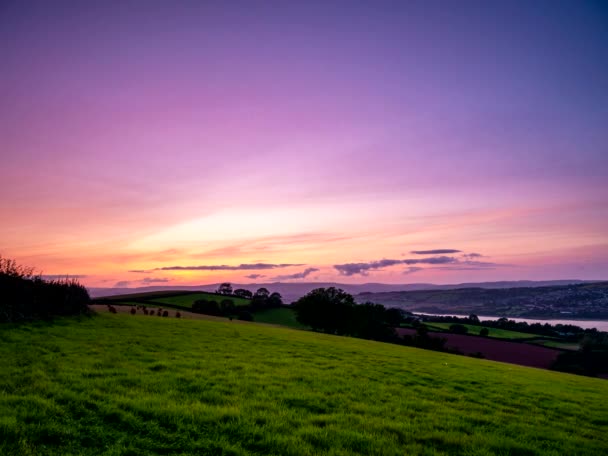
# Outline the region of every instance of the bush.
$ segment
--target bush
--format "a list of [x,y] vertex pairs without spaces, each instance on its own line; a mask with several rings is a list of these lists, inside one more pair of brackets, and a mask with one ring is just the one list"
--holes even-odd
[[200,313],[209,315],[220,316],[221,312],[220,308],[217,302],[213,301],[209,301],[205,299],[201,299],[194,302],[192,306],[192,311],[196,313]]
[[65,316],[89,313],[88,306],[90,299],[87,289],[75,280],[69,279],[46,281],[39,275],[34,275],[32,268],[20,266],[14,261],[0,257],[0,321],[11,322],[39,319],[47,319],[56,316]]
[[250,312],[246,311],[240,311],[238,314],[238,320],[245,321],[254,321],[254,317],[253,316]]
[[451,324],[449,328],[450,332],[457,334],[467,334],[468,332],[468,328],[465,326],[461,324]]
[[484,328],[481,329],[479,333],[480,336],[487,337],[489,334],[489,329],[484,327]]

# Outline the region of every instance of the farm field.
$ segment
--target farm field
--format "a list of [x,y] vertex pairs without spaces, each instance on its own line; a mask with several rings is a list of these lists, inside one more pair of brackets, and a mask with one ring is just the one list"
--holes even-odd
[[[485,359],[523,365],[526,366],[548,369],[559,354],[558,350],[544,346],[476,336],[455,334],[451,333],[429,333],[429,335],[446,339],[446,347],[457,350],[466,355],[474,355],[481,353]],[[397,333],[402,336],[405,335],[412,335],[416,334],[416,330],[407,328],[398,328]]]
[[105,313],[94,317],[0,327],[2,369],[0,373],[0,455],[132,454],[329,455],[371,454],[567,455],[603,455],[608,447],[608,415],[603,402],[608,393],[607,381],[374,342],[242,322],[157,318]]
[[295,312],[289,308],[282,307],[280,308],[266,309],[254,312],[254,321],[257,322],[274,324],[297,329],[309,329],[308,327],[302,324],[297,321]]
[[241,306],[250,304],[250,300],[234,296],[225,296],[212,293],[198,292],[197,293],[193,293],[175,296],[164,297],[152,299],[152,302],[164,305],[169,305],[185,307],[191,307],[194,302],[201,299],[206,299],[206,300],[220,303],[222,301],[226,299],[232,300],[235,306]]
[[249,305],[250,301],[240,297],[219,295],[215,293],[183,291],[163,291],[161,292],[154,292],[136,293],[124,295],[119,295],[101,298],[96,300],[96,302],[103,303],[114,303],[124,305],[136,305],[159,306],[190,308],[195,301],[201,299],[205,299],[209,301],[220,302],[225,299],[231,299],[235,306]]
[[[506,339],[531,339],[539,336],[534,334],[488,327],[489,333],[487,337]],[[455,323],[435,322],[424,323],[430,329],[449,330],[449,327]],[[468,334],[479,335],[480,330],[485,327],[483,325],[461,324],[468,328]]]

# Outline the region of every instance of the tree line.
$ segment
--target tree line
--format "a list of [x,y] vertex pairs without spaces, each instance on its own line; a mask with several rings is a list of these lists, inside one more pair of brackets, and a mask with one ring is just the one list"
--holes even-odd
[[[265,309],[278,308],[284,305],[282,297],[280,293],[276,292],[271,293],[267,288],[262,287],[253,293],[250,291],[242,288],[233,290],[231,283],[225,282],[220,285],[215,293],[226,297],[222,300],[206,299],[199,299],[193,303],[192,308],[194,312],[217,316],[223,316],[231,318],[235,316],[240,320],[253,321],[253,317],[252,312]],[[231,297],[236,297],[248,300],[250,302],[245,305],[236,305],[234,301]]]

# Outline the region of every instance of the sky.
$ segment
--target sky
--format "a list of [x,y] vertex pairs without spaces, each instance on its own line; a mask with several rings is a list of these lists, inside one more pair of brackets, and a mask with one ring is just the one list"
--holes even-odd
[[608,279],[608,6],[602,1],[305,1],[5,1],[0,2],[0,255],[34,267],[46,276],[75,276],[88,286],[192,285],[218,282],[331,281],[346,283],[455,283],[503,280]]

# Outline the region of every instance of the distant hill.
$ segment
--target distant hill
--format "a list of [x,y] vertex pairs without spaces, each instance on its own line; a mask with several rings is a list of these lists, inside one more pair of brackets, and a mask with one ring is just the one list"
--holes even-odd
[[601,320],[608,319],[608,282],[592,282],[588,283],[571,283],[567,285],[549,285],[529,287],[495,288],[484,288],[480,287],[383,292],[365,292],[355,296],[358,302],[369,301],[414,312],[437,314],[472,314],[503,317],[584,319],[594,319]]
[[[253,291],[261,287],[267,288],[272,292],[279,292],[288,303],[296,300],[313,289],[321,287],[338,287],[354,295],[362,293],[375,293],[426,290],[444,290],[468,288],[500,289],[507,288],[554,286],[573,284],[593,283],[593,281],[574,280],[526,281],[508,281],[454,284],[442,285],[423,283],[397,284],[370,283],[360,284],[347,284],[332,282],[313,282],[291,283],[280,282],[266,283],[242,284],[232,283],[233,289],[242,288]],[[143,292],[177,290],[200,291],[214,291],[219,287],[219,283],[193,286],[153,286],[130,288],[88,288],[92,297],[99,297]]]

